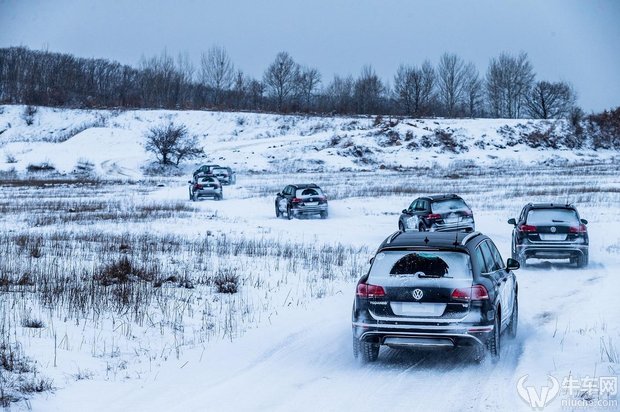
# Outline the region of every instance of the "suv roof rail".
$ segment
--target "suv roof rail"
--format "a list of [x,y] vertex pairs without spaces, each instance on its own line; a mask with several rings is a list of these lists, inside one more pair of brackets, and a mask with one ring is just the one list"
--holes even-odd
[[404,233],[399,230],[391,234],[388,238],[386,242],[386,244],[390,244],[391,242],[395,240],[396,237],[402,233]]
[[462,239],[461,244],[461,245],[465,245],[469,240],[481,234],[479,231],[475,231],[470,233]]

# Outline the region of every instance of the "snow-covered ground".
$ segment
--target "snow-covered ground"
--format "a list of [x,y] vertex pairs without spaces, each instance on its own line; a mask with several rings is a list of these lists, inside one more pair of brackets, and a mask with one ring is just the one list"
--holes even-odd
[[[4,106],[0,124],[12,124],[0,136],[1,150],[15,157],[15,163],[0,163],[1,171],[14,167],[22,178],[28,165],[47,162],[69,177],[79,158],[92,162],[98,175],[123,181],[78,184],[4,184],[0,199],[0,250],[2,275],[8,279],[0,290],[3,342],[18,343],[24,355],[36,361],[37,377],[51,380],[55,389],[13,404],[10,408],[41,411],[192,410],[532,410],[516,391],[519,379],[528,374],[527,385],[548,385],[548,377],[580,379],[579,391],[561,392],[544,410],[574,410],[562,406],[564,400],[600,399],[598,394],[582,390],[581,379],[619,376],[618,274],[620,267],[620,178],[617,154],[590,151],[540,150],[506,144],[496,130],[506,124],[515,126],[526,121],[439,121],[442,127],[461,131],[465,142],[483,135],[488,145],[465,145],[469,149],[459,154],[439,148],[405,149],[406,144],[382,147],[383,135],[373,135],[372,119],[306,118],[230,113],[138,111],[117,113],[39,109],[39,123],[21,126],[20,107]],[[590,265],[581,271],[566,262],[535,262],[516,273],[520,288],[520,322],[517,340],[504,342],[501,362],[477,364],[461,351],[417,353],[382,348],[378,363],[360,366],[351,354],[350,309],[357,280],[379,242],[396,229],[399,211],[420,193],[459,192],[473,208],[478,229],[493,238],[505,258],[509,255],[511,226],[506,223],[527,201],[573,201],[590,224]],[[239,171],[237,185],[224,188],[224,201],[188,202],[185,176],[142,180],[141,167],[150,162],[141,145],[146,129],[172,115],[203,139],[210,160],[230,164]],[[288,182],[319,182],[330,199],[330,219],[275,219],[272,195]],[[91,280],[106,266],[127,256],[137,268],[174,279],[154,288],[152,280],[136,278],[123,285],[103,286]],[[231,295],[216,292],[213,280],[225,272],[239,275],[239,292]],[[62,129],[74,130],[82,123],[86,129],[59,144],[41,139]],[[397,125],[403,140],[411,128],[433,127],[433,119]],[[371,148],[373,163],[364,165],[349,148],[355,146]],[[43,328],[27,327],[25,319],[41,320]],[[52,286],[66,285],[64,290],[45,289],[46,276]],[[37,290],[27,281],[17,282],[26,272]],[[352,138],[353,146],[341,142]]]

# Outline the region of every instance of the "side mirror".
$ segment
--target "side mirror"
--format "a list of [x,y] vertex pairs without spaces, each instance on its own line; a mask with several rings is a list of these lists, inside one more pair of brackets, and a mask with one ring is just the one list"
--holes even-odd
[[586,225],[588,224],[588,220],[584,219],[580,219],[582,224]]
[[512,225],[516,226],[516,222],[515,218],[511,218],[509,219],[508,219],[507,223]]
[[516,260],[508,257],[506,265],[506,270],[508,271],[512,270],[516,270],[520,268],[520,263]]
[[282,194],[283,193],[279,192],[278,191],[277,196],[282,196]]
[[188,184],[192,184],[192,181],[188,181]]
[[403,209],[402,212],[402,214],[409,214],[409,213],[408,209]]

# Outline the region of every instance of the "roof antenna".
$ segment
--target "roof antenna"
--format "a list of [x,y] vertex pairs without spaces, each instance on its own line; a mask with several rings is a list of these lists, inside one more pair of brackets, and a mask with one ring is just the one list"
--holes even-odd
[[455,234],[454,246],[458,246],[458,240],[459,226],[462,216],[459,216],[457,222],[457,224]]

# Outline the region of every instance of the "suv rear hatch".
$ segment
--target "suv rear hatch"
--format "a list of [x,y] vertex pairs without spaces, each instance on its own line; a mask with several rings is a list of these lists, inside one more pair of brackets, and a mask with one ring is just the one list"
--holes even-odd
[[468,314],[470,308],[469,301],[462,296],[471,294],[473,279],[469,255],[465,252],[434,250],[417,251],[407,250],[387,250],[376,254],[367,282],[369,284],[382,286],[385,292],[384,296],[369,300],[369,310],[374,318],[381,321],[400,321],[407,319],[411,321],[436,320],[460,320]]
[[581,223],[575,210],[568,208],[551,208],[547,209],[537,208],[529,211],[527,215],[525,224],[519,226],[519,230],[525,234],[530,241],[537,242],[557,242],[574,241],[586,232],[586,227]]
[[453,199],[439,200],[433,202],[431,205],[431,215],[437,223],[450,224],[457,224],[467,222],[469,223],[473,221],[473,213],[467,204],[462,199],[457,198]]

